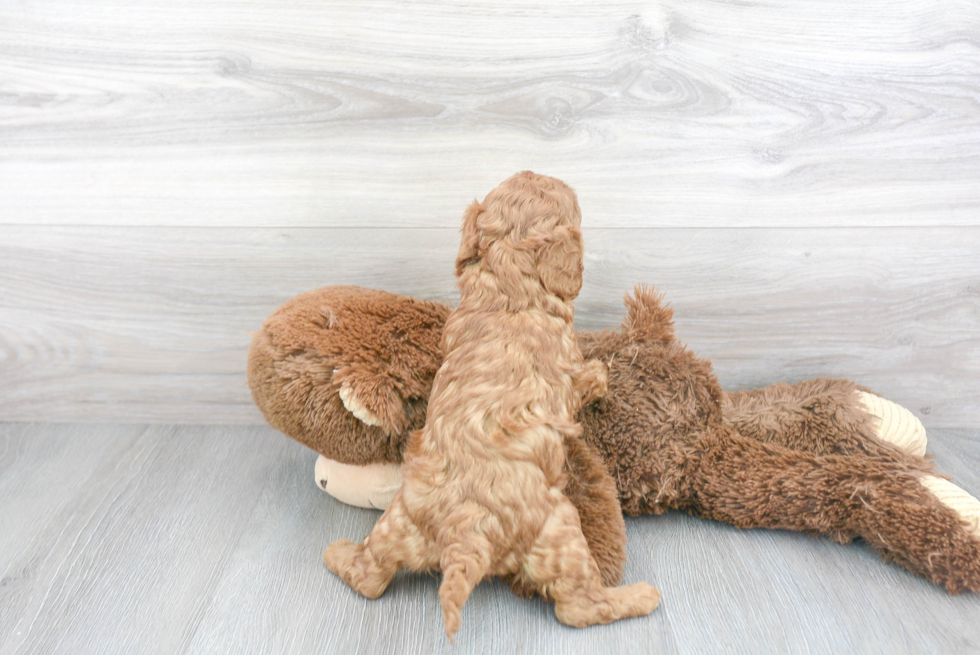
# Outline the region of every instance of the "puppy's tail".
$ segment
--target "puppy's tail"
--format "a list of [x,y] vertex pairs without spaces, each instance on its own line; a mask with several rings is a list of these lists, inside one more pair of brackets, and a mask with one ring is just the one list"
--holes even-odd
[[489,544],[467,543],[456,542],[443,549],[440,564],[443,576],[439,591],[447,637],[453,642],[455,633],[459,630],[461,623],[461,608],[477,584],[488,574],[490,565]]

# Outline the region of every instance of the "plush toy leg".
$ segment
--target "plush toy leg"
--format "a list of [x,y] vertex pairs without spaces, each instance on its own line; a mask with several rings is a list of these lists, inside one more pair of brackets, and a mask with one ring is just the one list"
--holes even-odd
[[947,480],[931,475],[924,475],[919,482],[928,489],[942,503],[957,514],[966,525],[967,531],[980,540],[980,501],[972,496],[964,490]]
[[927,442],[926,431],[919,419],[907,409],[895,403],[868,392],[860,391],[858,395],[862,406],[872,418],[873,427],[878,438],[894,445],[905,452],[917,457],[925,456]]
[[337,540],[323,552],[323,558],[326,565],[356,591],[365,597],[373,599],[384,593],[398,569],[404,568],[415,571],[432,569],[438,562],[433,545],[422,534],[406,513],[399,493],[375,525],[371,532],[360,545],[347,540]]
[[907,409],[863,390],[849,380],[819,378],[791,385],[780,383],[759,389],[723,394],[723,411],[726,420],[742,436],[816,454],[848,454],[859,452],[882,457],[895,456],[895,449],[912,457],[921,457],[925,454],[926,434],[920,421]]
[[980,538],[952,507],[945,505],[928,486],[938,479],[923,470],[895,461],[858,454],[847,456],[829,455],[819,456],[735,436],[705,439],[698,473],[694,476],[691,512],[740,526],[798,530],[830,536],[843,544],[860,535],[886,560],[893,561],[956,593],[965,590],[980,591]]
[[578,511],[582,532],[588,544],[589,549],[598,566],[603,584],[607,586],[617,585],[621,581],[626,559],[626,529],[615,481],[609,474],[599,453],[581,437],[565,437],[566,466],[569,473],[566,486],[563,493]]
[[601,581],[598,568],[590,555],[587,543],[581,533],[576,509],[567,499],[561,498],[525,559],[524,568],[527,575],[536,583],[543,594],[555,601],[555,615],[562,623],[575,627],[583,627],[598,623],[609,623],[620,619],[648,615],[659,605],[660,592],[645,582],[622,587],[604,587]]

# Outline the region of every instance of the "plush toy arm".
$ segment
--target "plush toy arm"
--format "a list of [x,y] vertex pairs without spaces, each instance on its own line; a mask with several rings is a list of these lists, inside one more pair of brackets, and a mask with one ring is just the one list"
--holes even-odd
[[[610,475],[598,451],[580,437],[567,437],[565,441],[566,465],[568,479],[564,494],[578,510],[583,534],[587,542],[591,554],[599,568],[602,582],[605,586],[617,586],[621,581],[626,559],[626,538],[625,523],[619,501],[619,497],[615,482]],[[515,594],[530,598],[537,593],[538,585],[517,574],[508,580]]]
[[724,394],[722,406],[726,422],[744,437],[818,454],[847,454],[859,452],[878,457],[895,457],[895,449],[916,458],[924,456],[926,448],[926,432],[920,421],[907,409],[871,393],[848,380],[819,378],[791,385],[781,383],[755,390]]
[[626,543],[625,524],[616,485],[599,453],[581,437],[565,438],[566,461],[568,480],[564,493],[578,510],[583,534],[589,546],[590,551],[598,566],[603,584],[607,586],[616,586],[621,582],[626,560]]
[[788,529],[829,536],[843,544],[855,537],[863,537],[883,558],[924,576],[955,594],[965,590],[980,591],[980,502],[950,482],[929,473],[924,466],[918,468],[861,454],[818,456],[733,435],[706,448],[696,474],[692,476],[693,496],[698,501],[689,509],[697,515],[734,524],[738,527]]

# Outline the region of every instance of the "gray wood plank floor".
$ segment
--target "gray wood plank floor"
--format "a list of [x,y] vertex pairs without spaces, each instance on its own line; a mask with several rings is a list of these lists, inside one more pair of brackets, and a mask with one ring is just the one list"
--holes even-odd
[[[740,530],[676,513],[628,520],[627,581],[649,580],[664,592],[663,604],[652,616],[578,631],[560,625],[545,602],[518,600],[501,583],[482,583],[466,605],[455,649],[444,638],[434,577],[401,574],[381,600],[368,601],[351,592],[320,563],[320,550],[334,538],[362,538],[379,514],[342,505],[320,492],[312,482],[313,453],[266,427],[0,424],[0,653],[490,653],[980,653],[980,595],[953,596],[894,566],[882,563],[864,544],[844,546],[794,533]],[[971,493],[980,495],[980,430],[932,430],[929,443],[939,465]]]

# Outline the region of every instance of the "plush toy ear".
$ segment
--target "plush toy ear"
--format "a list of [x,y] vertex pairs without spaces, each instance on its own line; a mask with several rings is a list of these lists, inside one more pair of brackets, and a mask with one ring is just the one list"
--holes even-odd
[[583,245],[581,231],[575,226],[562,226],[556,228],[543,245],[537,250],[536,270],[546,290],[567,301],[576,298],[582,286],[583,258]]
[[464,213],[461,231],[461,243],[456,262],[456,276],[460,275],[465,267],[480,260],[479,246],[479,233],[477,227],[477,219],[485,209],[478,201],[474,200]]
[[342,404],[353,416],[368,426],[378,426],[389,436],[399,435],[406,429],[408,422],[403,400],[389,379],[380,372],[362,364],[339,366],[332,375],[333,383],[340,385],[338,391]]

